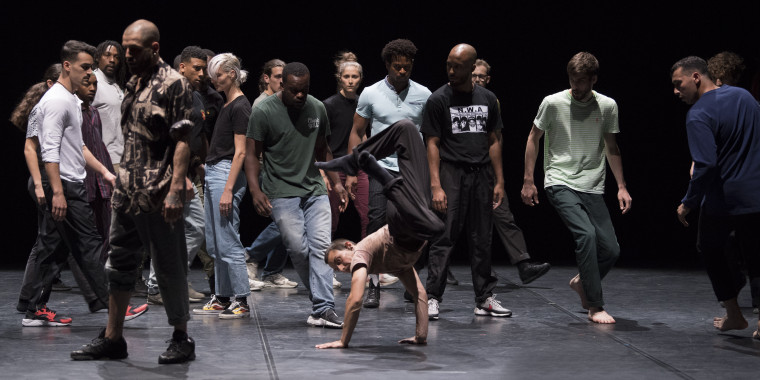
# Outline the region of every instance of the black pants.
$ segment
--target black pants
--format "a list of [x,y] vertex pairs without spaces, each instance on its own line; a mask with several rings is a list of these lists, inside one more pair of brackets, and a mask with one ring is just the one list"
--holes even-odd
[[487,165],[476,167],[465,167],[441,161],[440,166],[440,181],[447,198],[447,212],[443,217],[445,224],[445,232],[430,245],[428,275],[426,285],[428,297],[441,301],[446,285],[447,269],[452,249],[462,230],[466,228],[469,252],[468,252],[475,295],[475,301],[479,303],[492,296],[492,291],[497,284],[497,278],[491,275],[492,204],[493,194],[493,179],[491,168]]
[[[48,299],[50,291],[44,291],[60,270],[60,266],[67,258],[69,252],[81,270],[83,275],[96,298],[87,302],[91,311],[99,310],[108,306],[108,294],[105,270],[100,259],[103,242],[96,228],[92,210],[87,200],[86,190],[83,183],[71,182],[62,180],[63,193],[67,203],[67,212],[63,221],[54,221],[51,213],[52,201],[52,190],[48,184],[43,182],[47,204],[44,211],[44,215],[39,226],[39,234],[35,244],[37,255],[34,265],[34,277],[28,311],[34,311]],[[59,248],[62,240],[68,250]]]
[[429,240],[440,234],[444,227],[440,220],[431,209],[431,200],[429,172],[424,145],[415,125],[410,120],[400,120],[356,147],[358,152],[367,151],[379,160],[397,152],[400,173],[396,178],[384,186],[383,193],[389,201],[386,205],[386,222],[389,227],[390,234],[396,239],[412,239],[420,241]]
[[500,206],[493,210],[493,225],[505,248],[509,257],[510,261],[513,265],[530,258],[522,231],[516,224],[512,213],[509,207],[509,203],[507,197],[505,196]]
[[731,216],[717,216],[701,211],[699,221],[699,227],[697,248],[704,256],[708,275],[712,284],[713,290],[719,301],[725,301],[737,297],[742,287],[746,284],[746,280],[737,263],[727,252],[727,245],[730,233],[735,230],[735,241],[745,258],[750,278],[755,280],[760,274],[760,213]]

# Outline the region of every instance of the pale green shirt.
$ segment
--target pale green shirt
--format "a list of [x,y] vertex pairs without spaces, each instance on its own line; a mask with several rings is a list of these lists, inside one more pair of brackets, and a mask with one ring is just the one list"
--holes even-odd
[[603,194],[606,174],[604,133],[619,133],[617,104],[613,99],[593,91],[593,98],[586,103],[575,100],[568,89],[545,97],[540,106],[533,125],[545,132],[544,139],[544,188],[561,184],[577,191],[598,194]]

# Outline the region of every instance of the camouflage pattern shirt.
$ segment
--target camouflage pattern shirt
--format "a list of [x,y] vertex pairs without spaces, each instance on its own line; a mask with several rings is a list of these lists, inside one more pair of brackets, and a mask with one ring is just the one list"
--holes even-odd
[[173,170],[173,160],[177,138],[186,140],[186,134],[172,137],[170,133],[170,127],[181,120],[189,120],[193,107],[192,90],[188,81],[160,58],[149,74],[139,77],[135,74],[126,85],[125,97],[121,107],[122,114],[121,123],[125,144],[117,181],[112,200],[114,210],[135,214],[159,211],[170,186]]

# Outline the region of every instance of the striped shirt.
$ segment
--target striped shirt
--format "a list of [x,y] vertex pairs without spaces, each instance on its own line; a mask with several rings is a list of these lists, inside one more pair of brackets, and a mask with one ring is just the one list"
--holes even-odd
[[619,133],[617,104],[612,99],[592,90],[593,98],[586,103],[575,100],[568,89],[545,97],[540,106],[533,125],[545,132],[544,141],[544,187],[563,185],[577,191],[602,195],[604,189],[606,169],[605,164],[605,150],[604,133]]

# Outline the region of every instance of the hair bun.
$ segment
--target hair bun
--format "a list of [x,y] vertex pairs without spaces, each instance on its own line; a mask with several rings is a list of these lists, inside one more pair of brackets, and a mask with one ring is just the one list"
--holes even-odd
[[335,59],[334,63],[337,69],[342,63],[351,61],[354,62],[358,62],[357,55],[352,52],[348,51],[345,51],[338,53]]

